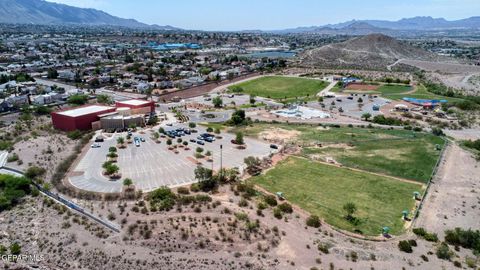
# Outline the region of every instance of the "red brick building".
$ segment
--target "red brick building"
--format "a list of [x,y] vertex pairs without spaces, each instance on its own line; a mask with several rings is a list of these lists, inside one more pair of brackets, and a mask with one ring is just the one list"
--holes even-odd
[[82,130],[88,130],[92,129],[92,123],[100,120],[99,115],[116,111],[116,108],[114,107],[99,105],[87,105],[85,106],[77,107],[51,113],[53,126],[57,129],[65,131]]
[[116,105],[117,108],[122,107],[126,107],[132,109],[139,109],[147,107],[150,107],[150,112],[154,112],[155,110],[155,103],[154,101],[150,101],[133,99],[131,100],[122,101],[118,101],[117,100]]

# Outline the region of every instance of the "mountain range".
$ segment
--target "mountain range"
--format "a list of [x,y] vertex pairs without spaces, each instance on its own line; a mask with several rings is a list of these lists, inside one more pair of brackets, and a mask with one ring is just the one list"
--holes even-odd
[[133,19],[125,19],[114,16],[102,11],[94,9],[73,7],[68,5],[49,2],[42,0],[0,0],[0,23],[29,24],[50,25],[48,24],[56,25],[60,24],[65,25],[104,25],[125,27],[132,28],[153,29],[158,30],[180,30],[171,26],[166,26],[150,25],[139,22]]
[[[114,16],[99,10],[88,8],[82,8],[74,7],[63,4],[54,3],[43,0],[0,0],[0,23],[32,24],[49,25],[103,25],[158,30],[182,30],[182,29],[170,26],[149,25],[133,19],[126,19]],[[312,33],[333,34],[364,35],[374,33],[380,33],[393,35],[398,32],[405,31],[424,31],[447,30],[480,30],[480,16],[465,19],[449,21],[443,18],[421,17],[407,18],[396,21],[376,20],[353,20],[341,23],[321,26],[301,27],[281,30],[265,31],[241,31],[244,32],[263,32],[286,33]]]
[[377,20],[353,20],[341,23],[321,26],[302,27],[280,30],[273,31],[271,32],[294,33],[309,33],[356,34],[360,35],[372,33],[384,33],[402,31],[427,31],[450,30],[480,30],[480,16],[476,16],[465,19],[449,21],[443,18],[421,17],[405,18],[397,21]]

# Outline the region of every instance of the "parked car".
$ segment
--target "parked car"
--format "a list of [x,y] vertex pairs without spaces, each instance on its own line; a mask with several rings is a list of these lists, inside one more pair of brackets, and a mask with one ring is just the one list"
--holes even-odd
[[204,141],[198,140],[196,143],[200,145],[204,145],[205,144]]
[[101,147],[100,144],[96,143],[95,143],[90,146],[93,148],[100,148]]
[[197,140],[199,140],[203,141],[205,138],[201,136],[199,136],[198,135]]
[[145,142],[146,141],[145,138],[141,137],[143,138],[140,138],[141,142]]
[[190,139],[190,142],[195,143],[196,143],[197,140],[193,139]]
[[206,137],[203,139],[207,142],[208,142],[212,143],[213,141],[212,137]]
[[274,144],[272,144],[271,143],[270,148],[274,149],[278,149],[278,146]]
[[100,137],[96,137],[95,142],[98,142],[96,143],[100,142],[104,142],[104,138],[99,136]]

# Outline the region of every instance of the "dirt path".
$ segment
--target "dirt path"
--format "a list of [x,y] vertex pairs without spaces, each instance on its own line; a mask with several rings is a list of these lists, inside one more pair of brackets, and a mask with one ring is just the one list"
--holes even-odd
[[440,165],[438,172],[432,181],[432,183],[424,205],[416,224],[416,227],[423,227],[428,230],[437,233],[442,239],[445,230],[457,227],[465,228],[480,229],[480,183],[478,180],[480,173],[480,163],[475,160],[470,153],[464,150],[457,145],[451,143],[446,150],[445,154],[445,158]]

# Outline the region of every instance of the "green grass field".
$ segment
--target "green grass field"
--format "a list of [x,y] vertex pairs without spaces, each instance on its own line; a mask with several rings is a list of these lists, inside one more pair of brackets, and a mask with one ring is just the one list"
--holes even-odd
[[[283,192],[287,200],[312,214],[316,214],[325,219],[326,222],[338,228],[371,236],[379,235],[383,226],[391,227],[391,233],[397,235],[403,232],[403,222],[401,218],[403,210],[412,210],[414,206],[413,191],[423,192],[423,188],[421,184],[408,183],[389,178],[327,165],[301,158],[290,157],[265,174],[251,179],[254,183],[271,192]],[[353,202],[357,207],[357,212],[354,216],[359,219],[359,223],[355,225],[345,219],[345,213],[342,206],[348,202]]]
[[428,92],[424,85],[418,85],[416,91],[412,93],[408,94],[394,93],[389,93],[385,95],[382,96],[384,97],[393,100],[400,100],[405,97],[421,99],[437,99],[442,100],[442,99],[446,100],[450,102],[462,101],[462,99],[443,96],[441,96]]
[[[298,131],[299,133],[292,141],[304,146],[301,154],[306,157],[318,157],[323,158],[332,157],[345,166],[417,181],[427,183],[441,152],[435,149],[436,143],[443,146],[444,142],[441,138],[431,134],[414,132],[405,130],[394,130],[344,127],[324,129],[317,126],[304,125],[270,124],[261,123],[245,128],[241,128],[245,135],[258,137],[261,132],[275,128]],[[315,144],[322,144],[324,147],[316,147]]]
[[268,76],[235,85],[243,88],[243,93],[258,96],[276,99],[285,99],[299,97],[314,96],[328,85],[326,82],[312,79],[275,76],[274,76]]

